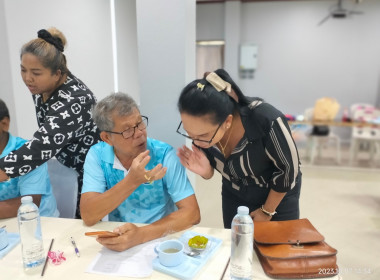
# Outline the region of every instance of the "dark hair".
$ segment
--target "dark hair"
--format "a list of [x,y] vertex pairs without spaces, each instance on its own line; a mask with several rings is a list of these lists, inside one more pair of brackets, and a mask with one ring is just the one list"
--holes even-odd
[[[226,82],[230,83],[238,98],[238,103],[224,91],[218,92],[205,78],[196,80],[188,84],[181,92],[177,105],[180,113],[184,112],[194,116],[199,116],[210,115],[211,121],[215,124],[220,124],[226,119],[229,114],[233,114],[238,111],[239,106],[249,105],[250,101],[242,92],[226,71],[222,69],[217,69],[215,73]],[[198,83],[199,83],[205,86],[202,88],[198,87]]]
[[50,34],[52,39],[55,42],[59,42],[60,47],[62,47],[62,52],[56,45],[58,44],[53,44],[45,39],[39,38],[34,39],[23,45],[20,54],[20,59],[25,53],[30,53],[36,56],[39,60],[43,66],[50,69],[52,73],[56,73],[57,70],[60,70],[62,75],[70,73],[67,67],[66,57],[63,53],[63,48],[66,44],[66,39],[62,32],[57,29],[53,27],[47,30],[47,34]]
[[4,119],[6,117],[8,117],[10,120],[10,117],[8,109],[5,103],[1,98],[0,100],[0,121]]

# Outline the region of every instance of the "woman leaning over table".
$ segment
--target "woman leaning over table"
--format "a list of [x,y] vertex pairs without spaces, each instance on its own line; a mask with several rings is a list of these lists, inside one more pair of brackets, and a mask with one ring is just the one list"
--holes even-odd
[[184,88],[179,98],[178,105],[182,121],[178,127],[177,132],[193,140],[192,150],[185,146],[178,149],[178,155],[183,165],[190,170],[206,179],[210,179],[213,175],[215,169],[222,174],[222,204],[224,227],[230,229],[232,220],[237,211],[238,206],[244,205],[250,208],[250,215],[255,221],[299,219],[299,201],[301,182],[300,162],[297,150],[285,117],[281,112],[261,99],[245,96],[226,71],[220,69],[210,73],[205,73],[205,78],[193,81]]
[[[86,85],[69,71],[66,64],[66,58],[63,53],[67,38],[55,27],[48,30],[38,30],[38,38],[30,41],[22,47],[20,56],[21,60],[21,76],[32,95],[35,106],[39,129],[34,133],[33,137],[17,150],[0,159],[0,181],[24,175],[55,156],[64,165],[78,171],[78,203],[79,205],[83,174],[83,166],[87,152],[91,146],[99,141],[99,132],[92,119],[91,112],[93,106],[96,102],[95,96]],[[78,204],[76,216],[80,218]]]

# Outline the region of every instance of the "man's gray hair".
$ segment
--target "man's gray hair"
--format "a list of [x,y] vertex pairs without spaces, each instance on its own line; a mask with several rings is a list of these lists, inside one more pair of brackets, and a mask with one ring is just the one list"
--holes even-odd
[[97,103],[93,110],[93,119],[100,130],[101,131],[111,131],[114,127],[114,123],[112,117],[113,113],[115,113],[119,116],[126,116],[132,114],[135,109],[139,110],[137,105],[133,98],[128,95],[124,93],[116,92],[118,93],[113,93],[109,95]]

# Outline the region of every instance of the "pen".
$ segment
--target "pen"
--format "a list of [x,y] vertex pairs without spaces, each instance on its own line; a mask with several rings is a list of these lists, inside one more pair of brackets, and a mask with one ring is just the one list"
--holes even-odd
[[72,236],[71,238],[71,243],[73,244],[75,251],[75,252],[78,257],[80,257],[79,251],[73,238]]
[[230,258],[229,258],[227,263],[225,267],[222,275],[220,279],[221,280],[224,278],[226,271],[230,262]]
[[51,241],[47,255],[45,261],[41,274],[41,277],[44,276],[45,271],[48,261],[49,252],[51,251],[54,240],[54,237]]

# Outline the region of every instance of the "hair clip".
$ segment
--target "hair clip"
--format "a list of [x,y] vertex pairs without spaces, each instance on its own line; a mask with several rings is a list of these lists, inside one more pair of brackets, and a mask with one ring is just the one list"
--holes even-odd
[[200,83],[197,83],[197,88],[201,90],[202,92],[203,90],[205,85]]
[[225,91],[228,95],[238,103],[239,102],[238,97],[235,92],[235,91],[232,90],[232,85],[228,82],[224,81],[221,77],[214,72],[210,72],[206,77],[206,79],[218,92],[223,91]]

